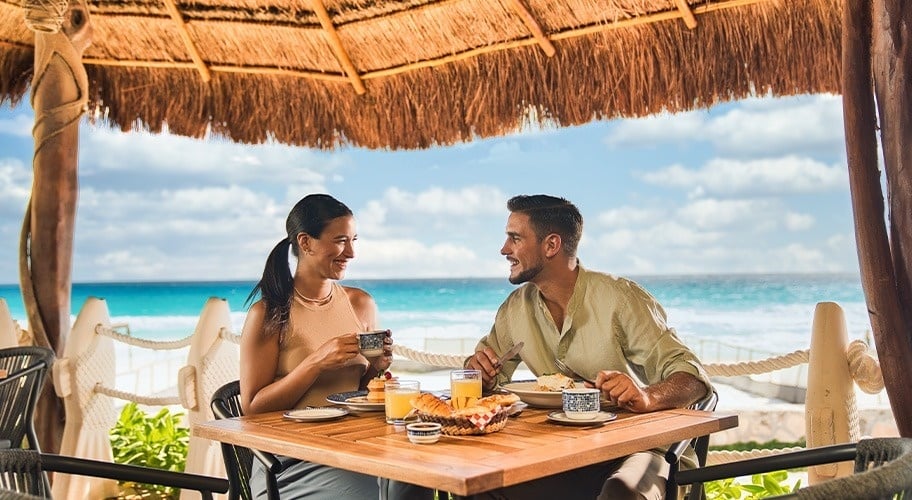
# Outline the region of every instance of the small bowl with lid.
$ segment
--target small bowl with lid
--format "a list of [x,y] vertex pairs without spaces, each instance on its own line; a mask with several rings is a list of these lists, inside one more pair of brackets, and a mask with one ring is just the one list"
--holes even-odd
[[437,442],[440,438],[442,425],[440,423],[432,422],[416,422],[405,425],[408,438],[413,444],[432,444]]

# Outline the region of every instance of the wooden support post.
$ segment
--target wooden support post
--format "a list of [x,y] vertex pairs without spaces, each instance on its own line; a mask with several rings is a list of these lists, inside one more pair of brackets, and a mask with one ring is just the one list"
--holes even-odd
[[697,28],[697,21],[689,5],[686,0],[675,0],[678,9],[681,13],[682,19],[687,27],[691,30]]
[[514,9],[521,18],[547,57],[552,57],[557,52],[551,40],[547,36],[538,21],[523,0],[511,0]]
[[203,59],[187,28],[187,26],[179,9],[173,0],[163,0],[171,17],[177,26],[182,39],[190,57],[193,61],[203,81],[207,83],[211,80],[211,73]]
[[345,49],[328,13],[322,1],[323,0],[311,0],[314,11],[320,21],[326,35],[328,41],[345,73],[347,74],[352,85],[355,89],[357,94],[364,94],[366,91],[363,81]]
[[[842,72],[843,106],[849,177],[862,282],[884,381],[898,429],[902,436],[912,437],[912,361],[912,299],[908,273],[912,249],[912,227],[909,222],[912,199],[912,160],[907,143],[897,142],[912,137],[912,116],[909,104],[912,90],[892,87],[904,81],[907,88],[910,80],[910,46],[894,45],[894,34],[902,22],[909,23],[912,19],[899,19],[903,15],[912,18],[912,9],[885,10],[883,1],[857,0],[844,4],[842,47]],[[876,134],[877,124],[872,85],[872,40],[877,48],[873,75],[878,78],[878,98],[885,156],[884,161],[887,188],[891,196],[890,212],[892,247],[884,222],[885,210],[878,166]],[[904,74],[891,76],[883,72]],[[877,19],[876,30],[872,20]],[[903,95],[906,100],[902,110]]]
[[[71,269],[77,194],[78,128],[88,100],[88,79],[80,57],[91,41],[90,16],[83,0],[71,0],[59,32],[35,29],[35,66],[31,94],[31,100],[35,115],[32,193],[25,214],[20,245],[20,281],[30,328],[37,344],[51,347],[60,356],[70,329],[71,297]],[[51,384],[46,384],[37,406],[35,421],[42,451],[55,452],[59,450],[65,418],[62,402],[55,395]]]

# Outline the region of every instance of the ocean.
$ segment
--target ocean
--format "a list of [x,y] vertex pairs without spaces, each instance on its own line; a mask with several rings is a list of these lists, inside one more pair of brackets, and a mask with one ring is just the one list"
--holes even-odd
[[[845,311],[850,340],[865,337],[870,328],[858,275],[826,274],[776,274],[772,275],[630,276],[653,294],[664,306],[670,324],[687,343],[696,343],[703,340],[771,353],[782,353],[808,348],[815,304],[822,301],[836,301]],[[344,284],[360,287],[372,294],[378,304],[381,327],[392,329],[396,342],[420,350],[461,342],[463,350],[472,348],[477,339],[488,331],[498,306],[515,287],[504,278],[484,279],[344,280]],[[207,297],[227,298],[232,314],[232,331],[240,334],[245,314],[245,301],[255,282],[232,282],[78,283],[73,286],[73,319],[86,298],[92,296],[105,298],[113,322],[127,322],[134,336],[154,340],[177,339],[190,335]],[[26,318],[18,285],[0,285],[0,296],[6,300],[13,318],[26,328]]]

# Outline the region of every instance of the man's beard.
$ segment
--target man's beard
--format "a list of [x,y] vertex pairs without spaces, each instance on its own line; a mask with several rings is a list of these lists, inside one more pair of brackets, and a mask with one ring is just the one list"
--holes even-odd
[[515,285],[522,284],[528,282],[532,280],[541,272],[543,268],[543,264],[539,261],[535,266],[522,270],[518,275],[509,277],[509,282]]

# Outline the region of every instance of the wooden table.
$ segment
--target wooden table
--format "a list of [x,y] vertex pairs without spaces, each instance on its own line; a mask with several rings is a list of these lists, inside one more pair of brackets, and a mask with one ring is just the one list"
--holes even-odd
[[357,413],[329,422],[305,423],[284,419],[281,412],[206,422],[194,426],[193,434],[200,437],[234,444],[377,476],[399,480],[461,495],[469,495],[542,477],[734,427],[739,423],[736,415],[680,409],[645,414],[619,413],[618,419],[597,427],[577,427],[554,424],[547,419],[548,410],[528,408],[517,417],[512,417],[504,429],[491,434],[475,436],[442,436],[438,444],[418,445],[408,441],[404,428],[386,424],[383,412]]

